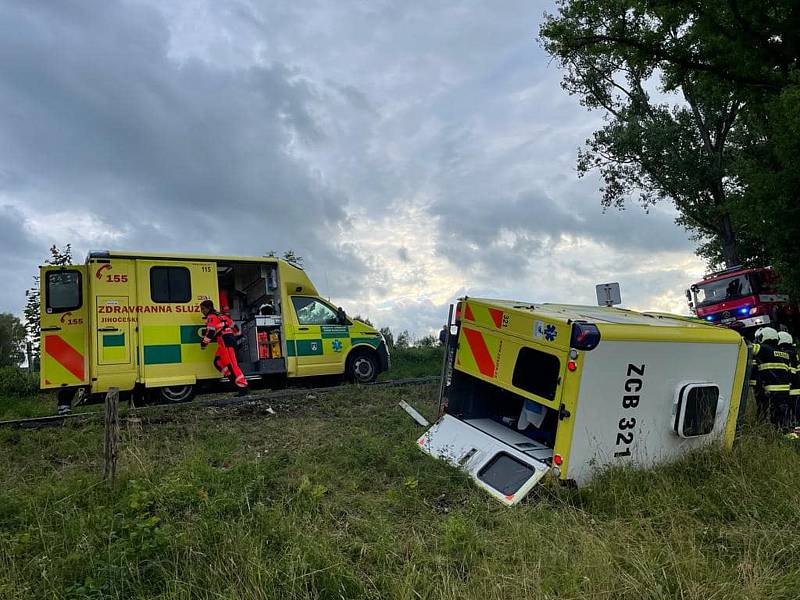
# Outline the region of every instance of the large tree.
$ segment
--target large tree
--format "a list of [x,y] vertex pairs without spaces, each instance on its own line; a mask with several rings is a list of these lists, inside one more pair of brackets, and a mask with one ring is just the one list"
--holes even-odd
[[26,334],[25,328],[19,318],[9,313],[0,313],[0,367],[13,366],[18,366],[24,360],[24,353]]
[[800,51],[800,4],[795,0],[756,1],[752,0],[563,0],[556,15],[548,16],[541,30],[544,45],[565,67],[564,86],[590,107],[608,111],[607,124],[591,138],[578,160],[581,171],[599,168],[605,181],[604,203],[621,205],[630,193],[640,193],[645,204],[661,199],[672,199],[681,213],[680,221],[698,234],[701,242],[699,252],[713,264],[738,262],[775,263],[793,289],[800,291],[796,242],[800,220],[794,217],[798,202],[797,185],[798,66]]
[[547,51],[557,57],[565,71],[562,85],[588,108],[605,110],[606,124],[593,134],[579,154],[578,167],[580,174],[598,169],[604,182],[602,201],[604,205],[622,207],[631,195],[636,194],[643,205],[648,206],[660,200],[672,200],[680,213],[679,221],[703,239],[719,239],[725,263],[732,264],[740,260],[737,238],[731,216],[732,207],[741,192],[730,172],[737,151],[731,140],[744,101],[733,85],[724,85],[705,72],[689,72],[682,67],[663,63],[636,44],[610,43],[624,35],[633,40],[646,40],[661,37],[674,40],[679,34],[680,22],[671,23],[669,10],[655,11],[647,8],[644,3],[627,0],[562,2],[559,15],[548,16],[540,31]]

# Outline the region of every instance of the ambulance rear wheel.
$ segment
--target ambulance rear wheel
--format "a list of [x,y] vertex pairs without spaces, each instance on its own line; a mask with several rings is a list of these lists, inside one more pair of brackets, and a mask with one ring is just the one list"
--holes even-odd
[[378,364],[377,357],[371,353],[361,351],[351,356],[348,362],[348,366],[347,375],[352,382],[361,384],[374,382],[377,377],[378,373]]
[[172,386],[159,388],[156,395],[158,400],[163,403],[177,403],[190,401],[194,394],[194,386],[190,385],[186,385],[184,386]]

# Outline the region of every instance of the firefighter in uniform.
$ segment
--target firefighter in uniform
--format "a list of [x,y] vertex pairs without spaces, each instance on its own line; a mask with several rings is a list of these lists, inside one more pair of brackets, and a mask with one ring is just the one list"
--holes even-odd
[[797,427],[800,414],[800,408],[798,404],[800,400],[800,388],[798,378],[800,374],[798,370],[798,353],[793,343],[793,339],[790,333],[782,331],[779,334],[778,348],[789,355],[790,365],[790,392],[789,405],[790,421],[791,427]]
[[201,347],[204,348],[214,340],[217,344],[217,350],[215,354],[213,363],[223,376],[232,380],[239,389],[241,395],[246,394],[248,384],[238,364],[235,353],[235,347],[236,343],[234,325],[232,319],[227,315],[221,313],[216,310],[211,300],[205,300],[199,305],[206,323],[206,331],[205,336],[201,341]]
[[759,418],[763,418],[762,407],[763,399],[762,401],[763,392],[758,371],[758,362],[754,354],[755,348],[753,345],[751,349],[750,360],[749,385],[757,404],[757,411]]
[[778,349],[779,336],[777,331],[770,327],[763,327],[756,331],[755,338],[756,342],[753,346],[753,355],[757,362],[761,391],[760,414],[768,416],[769,421],[783,430],[789,429],[789,404],[791,381],[791,370],[789,354]]

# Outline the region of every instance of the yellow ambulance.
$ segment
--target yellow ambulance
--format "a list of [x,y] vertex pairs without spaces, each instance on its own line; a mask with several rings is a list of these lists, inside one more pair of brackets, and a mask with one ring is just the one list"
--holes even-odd
[[221,377],[213,365],[214,346],[204,350],[200,346],[204,325],[199,303],[207,298],[230,315],[241,331],[236,355],[247,378],[292,377],[344,374],[357,383],[370,382],[389,367],[389,352],[380,332],[364,323],[347,317],[344,311],[322,298],[305,272],[298,266],[276,258],[212,256],[115,251],[91,252],[83,265],[41,267],[41,387],[70,395],[82,387],[91,393],[105,392],[111,387],[139,391],[152,390],[164,401],[185,401],[191,397],[199,383]]
[[565,482],[586,483],[600,471],[615,464],[648,467],[714,442],[731,447],[748,390],[749,348],[746,341],[734,331],[707,325],[697,320],[604,307],[544,304],[472,298],[463,298],[448,323],[439,420],[417,441],[421,450],[466,471],[479,486],[507,505],[518,503],[547,473]]

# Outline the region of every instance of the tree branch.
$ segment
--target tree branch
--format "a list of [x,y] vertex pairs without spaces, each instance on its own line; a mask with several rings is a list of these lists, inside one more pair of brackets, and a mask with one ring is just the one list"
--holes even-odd
[[780,90],[781,86],[775,82],[760,78],[756,78],[735,73],[713,64],[702,62],[696,59],[685,57],[672,53],[657,45],[648,44],[634,39],[612,35],[594,34],[595,35],[578,36],[574,38],[576,48],[582,49],[593,44],[614,44],[635,49],[646,53],[660,61],[670,62],[685,69],[705,72],[712,74],[729,81],[772,90]]

